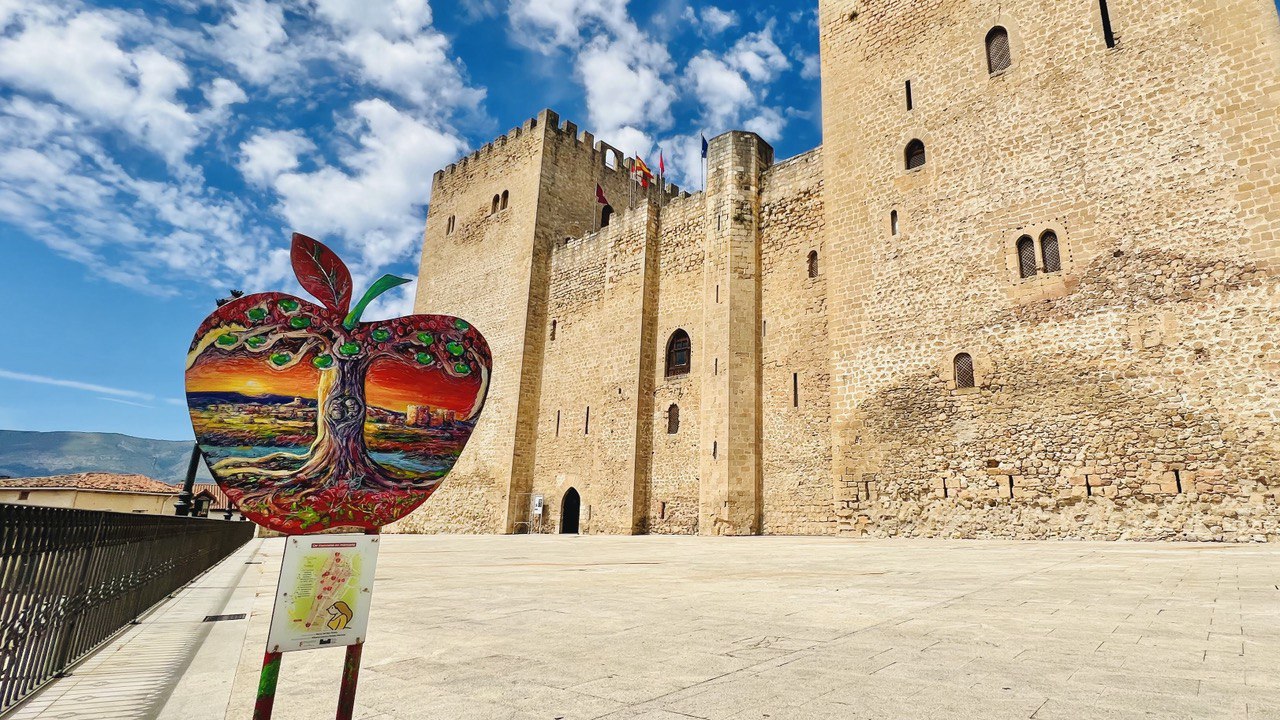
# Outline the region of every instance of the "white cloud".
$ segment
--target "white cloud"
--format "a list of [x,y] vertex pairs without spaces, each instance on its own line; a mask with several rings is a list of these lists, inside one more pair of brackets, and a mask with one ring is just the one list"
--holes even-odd
[[360,249],[362,262],[375,266],[408,259],[420,238],[423,213],[422,206],[428,201],[432,174],[464,152],[465,146],[459,138],[427,124],[381,100],[367,100],[354,105],[355,124],[351,131],[355,144],[342,154],[339,166],[325,165],[312,172],[282,172],[272,183],[279,199],[278,210],[293,229],[318,237],[338,234]]
[[707,6],[699,11],[690,6],[686,8],[683,16],[685,20],[694,24],[706,35],[712,36],[721,34],[730,28],[738,24],[739,20],[737,13],[733,11],[726,11],[714,6]]
[[248,181],[260,186],[270,186],[281,173],[297,169],[299,165],[299,155],[315,151],[315,145],[299,131],[262,131],[240,144],[240,159],[237,166]]
[[[192,84],[185,65],[152,46],[123,48],[124,25],[109,13],[22,6],[9,17],[17,20],[18,30],[0,40],[0,82],[34,95],[51,99],[94,123],[119,127],[160,155],[171,165],[178,166],[207,130],[205,118],[187,108],[177,97]],[[212,107],[219,111],[231,103],[244,100],[225,85],[210,88]]]
[[86,128],[86,121],[56,105],[18,97],[0,104],[0,218],[20,225],[59,254],[86,265],[98,277],[158,296],[176,292],[169,283],[179,277],[202,276],[216,282],[221,277],[240,271],[232,268],[254,261],[268,242],[260,233],[248,234],[242,206],[205,187],[198,175],[183,175],[172,180],[151,180],[129,173]]
[[801,53],[797,50],[797,54],[801,56],[802,68],[801,73],[801,77],[808,80],[819,80],[821,75],[820,56],[818,53]]
[[155,399],[153,395],[147,393],[64,379],[41,375],[23,373],[0,369],[0,379],[27,383],[47,385],[79,390],[113,396],[117,398],[128,398],[147,401]]
[[649,124],[662,128],[672,123],[671,108],[677,93],[661,76],[671,67],[666,50],[644,39],[613,39],[597,38],[582,51],[578,59],[578,76],[585,89],[590,120],[602,137],[622,127]]
[[623,32],[634,26],[627,11],[627,0],[512,0],[509,13],[515,39],[530,48],[544,52],[550,52],[558,48],[579,46],[585,42],[588,34],[606,32]]
[[411,37],[429,25],[433,18],[427,0],[314,0],[317,14],[331,25],[348,32],[372,31],[390,37]]
[[777,109],[767,106],[768,89],[791,64],[774,41],[772,26],[767,24],[763,30],[745,35],[723,54],[718,56],[710,51],[702,51],[687,64],[685,72],[685,82],[702,107],[702,120],[710,132],[717,133],[736,128],[752,130],[771,142],[780,136],[787,121]]
[[[419,237],[432,174],[466,150],[452,119],[483,117],[484,90],[471,85],[446,36],[434,28],[428,0],[236,0],[198,5],[219,14],[197,31],[169,24],[163,12],[90,8],[77,1],[0,0],[0,92],[13,90],[0,97],[0,220],[18,225],[59,254],[83,264],[98,278],[164,297],[195,280],[216,287],[269,287],[289,278],[288,229],[330,235],[358,273],[381,263],[408,260]],[[265,197],[205,183],[205,167],[234,164],[248,184],[267,191]],[[321,104],[335,106],[333,127],[314,122]],[[308,114],[293,130],[280,121]],[[234,112],[254,95],[250,113]],[[245,134],[247,121],[262,124]],[[158,169],[152,153],[166,162]]]
[[260,0],[233,0],[230,5],[232,11],[221,23],[209,27],[208,31],[214,42],[214,51],[225,61],[231,64],[243,78],[254,84],[261,85],[300,70],[302,58],[300,47],[292,44],[286,29],[282,5]]
[[135,407],[150,409],[154,409],[154,405],[116,398],[102,396],[97,399],[101,400]]
[[457,109],[476,110],[484,97],[484,91],[468,85],[449,53],[450,41],[439,32],[425,32],[409,39],[395,40],[373,31],[364,30],[343,41],[343,51],[359,64],[361,77],[368,83],[395,93],[425,111],[444,114]]

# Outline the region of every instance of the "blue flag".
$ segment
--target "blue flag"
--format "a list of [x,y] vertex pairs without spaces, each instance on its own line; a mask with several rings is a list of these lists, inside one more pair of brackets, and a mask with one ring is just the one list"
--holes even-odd
[[705,160],[708,156],[709,144],[704,134],[701,135],[702,143],[701,157]]

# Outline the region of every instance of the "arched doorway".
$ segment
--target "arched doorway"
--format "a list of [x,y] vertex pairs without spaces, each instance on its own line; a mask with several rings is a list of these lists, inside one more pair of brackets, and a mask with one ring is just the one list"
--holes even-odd
[[565,494],[562,501],[560,534],[579,534],[581,500],[578,491],[571,487]]

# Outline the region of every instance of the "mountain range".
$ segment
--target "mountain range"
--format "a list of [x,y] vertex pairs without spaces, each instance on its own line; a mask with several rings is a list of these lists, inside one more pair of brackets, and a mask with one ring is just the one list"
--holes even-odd
[[[170,484],[181,484],[184,480],[193,443],[140,438],[121,434],[81,432],[37,432],[0,430],[0,476],[21,477],[35,477],[83,472],[107,472],[127,474],[141,474]],[[202,462],[197,478],[197,482],[212,482],[211,477]]]

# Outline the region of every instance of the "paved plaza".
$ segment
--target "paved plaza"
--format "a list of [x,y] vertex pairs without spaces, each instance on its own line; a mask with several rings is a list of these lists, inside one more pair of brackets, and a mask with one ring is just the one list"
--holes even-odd
[[[388,536],[383,542],[356,716],[368,720],[555,718],[642,718],[646,720],[1001,718],[1280,718],[1280,549],[1273,546],[951,541],[862,541],[831,538],[515,537]],[[179,667],[173,686],[138,717],[249,720],[283,542],[258,541],[210,575],[219,585],[187,592],[223,605],[209,610],[249,613],[249,620],[220,622]],[[288,654],[282,668],[276,718],[287,720],[333,717],[343,652],[322,650]],[[77,717],[52,701],[21,717]],[[136,651],[145,650],[149,620],[131,640]],[[161,622],[152,628],[156,647],[166,647]],[[178,619],[162,609],[171,631]]]

